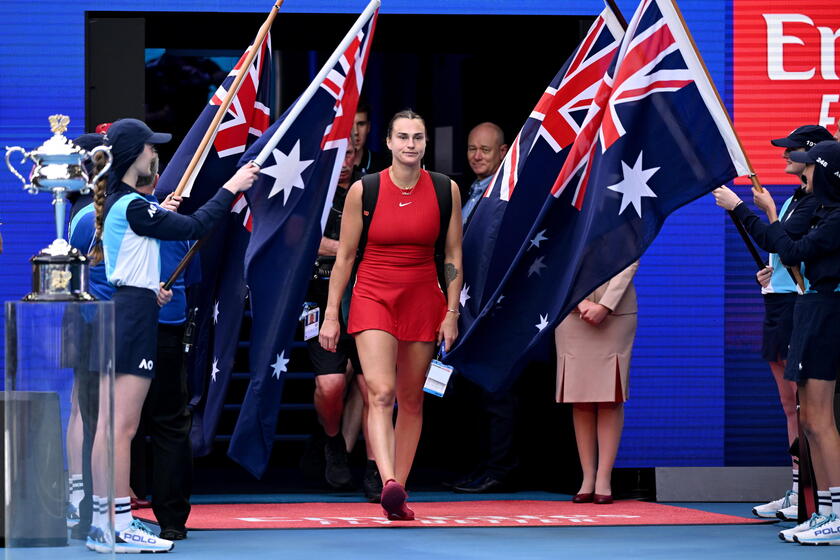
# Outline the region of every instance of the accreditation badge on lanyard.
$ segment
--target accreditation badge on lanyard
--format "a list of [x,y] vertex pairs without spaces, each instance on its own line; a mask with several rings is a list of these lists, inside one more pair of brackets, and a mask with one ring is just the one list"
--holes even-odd
[[309,340],[318,336],[319,330],[320,314],[320,310],[316,303],[309,302],[305,302],[302,314],[301,319],[304,324],[304,341]]
[[[431,361],[429,368],[427,372],[426,379],[423,390],[427,393],[440,397],[442,397],[447,387],[450,378],[454,370],[453,367],[442,363],[436,358]],[[443,352],[443,345],[440,350]],[[440,357],[440,352],[437,357]]]

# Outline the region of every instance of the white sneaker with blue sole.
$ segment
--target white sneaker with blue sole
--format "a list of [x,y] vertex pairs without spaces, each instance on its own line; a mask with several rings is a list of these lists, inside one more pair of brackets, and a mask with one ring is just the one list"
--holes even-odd
[[798,533],[794,537],[794,541],[804,545],[840,545],[840,519],[835,513],[831,513],[828,517],[826,522],[817,527]]
[[171,551],[174,547],[174,542],[156,536],[147,526],[135,518],[126,529],[115,531],[114,553],[163,553]]
[[792,507],[790,506],[798,507],[798,493],[790,490],[786,492],[785,497],[752,508],[753,515],[763,518],[776,518],[778,512],[782,509]]
[[786,542],[794,543],[794,535],[804,531],[818,527],[825,523],[828,519],[828,516],[814,513],[810,519],[789,529],[783,530],[779,532],[779,538]]

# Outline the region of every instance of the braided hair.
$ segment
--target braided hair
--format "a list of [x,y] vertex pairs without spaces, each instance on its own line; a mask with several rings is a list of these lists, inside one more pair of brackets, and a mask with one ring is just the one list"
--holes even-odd
[[[102,234],[104,226],[105,213],[104,209],[107,187],[107,175],[99,179],[94,187],[93,201],[95,212],[95,235],[93,247],[88,255],[91,260],[91,265],[96,265],[103,261],[104,257],[102,242]],[[106,165],[107,159],[104,153],[98,152],[93,156],[94,166],[93,175],[98,174]]]

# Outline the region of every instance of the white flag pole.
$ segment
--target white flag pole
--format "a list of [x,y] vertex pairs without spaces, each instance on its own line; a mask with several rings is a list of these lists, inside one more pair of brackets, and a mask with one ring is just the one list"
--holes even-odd
[[265,161],[296,119],[338,61],[355,38],[358,33],[371,17],[381,4],[381,0],[371,0],[332,55],[323,66],[318,74],[301,96],[291,111],[254,160],[255,164],[262,167]]

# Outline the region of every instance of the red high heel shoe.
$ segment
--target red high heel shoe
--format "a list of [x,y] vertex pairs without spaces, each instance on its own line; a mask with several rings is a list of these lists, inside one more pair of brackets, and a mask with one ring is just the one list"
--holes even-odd
[[614,499],[612,494],[606,494],[604,495],[595,493],[593,497],[593,503],[602,505],[613,504]]

